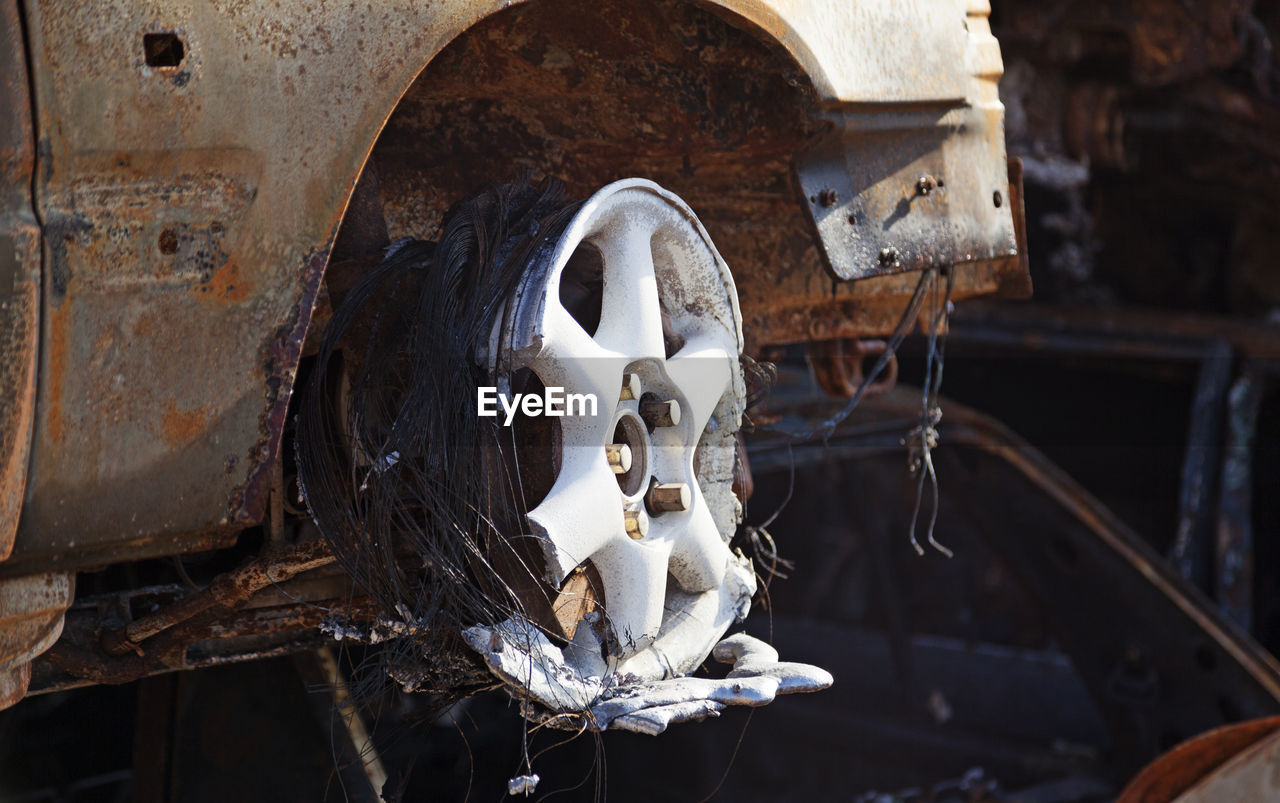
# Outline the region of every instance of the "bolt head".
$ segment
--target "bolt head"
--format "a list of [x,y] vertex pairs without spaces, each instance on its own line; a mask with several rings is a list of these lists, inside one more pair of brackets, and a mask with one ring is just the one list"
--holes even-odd
[[623,375],[620,397],[622,401],[637,400],[641,398],[641,384],[639,376],[636,374],[628,373]]
[[633,456],[630,446],[625,444],[606,444],[605,449],[608,462],[614,474],[624,474],[631,469]]
[[651,486],[646,496],[646,502],[651,512],[658,514],[666,512],[685,512],[691,507],[691,493],[689,485],[685,483],[659,483],[655,481]]
[[624,526],[629,537],[633,540],[641,540],[647,535],[649,524],[648,517],[643,510],[635,509],[628,509],[624,511]]
[[640,416],[651,429],[662,427],[669,427],[678,425],[681,419],[681,412],[679,403],[675,400],[660,400],[652,398],[650,399],[642,399],[640,405]]

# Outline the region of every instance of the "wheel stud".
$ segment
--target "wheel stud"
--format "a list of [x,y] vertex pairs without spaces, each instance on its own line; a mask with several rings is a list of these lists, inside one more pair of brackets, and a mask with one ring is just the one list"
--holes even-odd
[[639,376],[636,374],[628,373],[623,375],[620,397],[622,401],[637,400],[641,398],[641,384]]
[[636,540],[642,539],[647,535],[649,523],[648,517],[643,510],[635,509],[626,509],[624,512],[624,525],[627,533],[631,539]]
[[684,483],[660,483],[653,481],[646,495],[646,503],[650,511],[656,514],[667,512],[680,512],[687,511],[691,504],[690,487]]
[[650,429],[675,426],[679,424],[681,416],[679,403],[674,400],[661,401],[656,399],[642,399],[640,403],[640,414]]
[[608,462],[614,474],[624,474],[630,470],[632,462],[632,452],[629,445],[625,444],[606,444],[605,449]]

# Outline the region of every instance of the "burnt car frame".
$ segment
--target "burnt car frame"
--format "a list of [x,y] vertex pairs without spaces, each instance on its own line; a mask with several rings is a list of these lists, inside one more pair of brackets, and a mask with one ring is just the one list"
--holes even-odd
[[[229,547],[246,528],[262,525],[280,539],[290,491],[280,448],[300,360],[311,351],[329,310],[328,287],[360,222],[361,175],[393,234],[430,232],[450,200],[493,174],[528,166],[584,189],[627,174],[652,176],[691,200],[738,276],[748,347],[888,333],[921,268],[944,265],[956,270],[955,297],[1029,292],[1014,227],[1019,195],[1007,173],[996,85],[1002,67],[984,2],[929,1],[909,4],[800,2],[616,5],[456,2],[427,6],[306,10],[296,6],[120,5],[110,16],[88,18],[74,3],[5,4],[3,207],[0,216],[7,336],[3,343],[3,473],[0,477],[0,581],[28,602],[14,608],[5,658],[6,702],[21,699],[32,659],[49,646],[72,599],[73,573],[123,562]],[[188,613],[143,627],[175,641],[169,649],[111,657],[130,669],[64,649],[58,673],[84,679],[122,678],[195,664],[211,629],[245,635],[256,625],[229,626],[258,585],[185,606]],[[262,565],[315,568],[269,550]],[[300,614],[270,626],[289,632],[315,623]],[[22,591],[34,583],[54,590],[36,598]],[[126,602],[116,631],[134,619]]]

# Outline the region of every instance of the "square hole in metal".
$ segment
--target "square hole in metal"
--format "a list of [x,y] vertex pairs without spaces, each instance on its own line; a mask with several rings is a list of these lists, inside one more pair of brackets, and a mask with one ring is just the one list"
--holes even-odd
[[183,41],[177,34],[167,32],[143,34],[143,42],[146,65],[153,67],[178,67],[185,55],[185,47]]

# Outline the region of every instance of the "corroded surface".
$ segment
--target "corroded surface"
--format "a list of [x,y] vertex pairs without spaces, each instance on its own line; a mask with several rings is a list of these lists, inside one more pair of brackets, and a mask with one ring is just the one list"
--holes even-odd
[[[158,585],[82,597],[68,610],[62,636],[53,647],[30,666],[31,692],[37,693],[95,683],[125,683],[152,674],[255,659],[294,652],[325,643],[330,637],[320,632],[319,624],[340,604],[349,620],[362,622],[373,617],[370,601],[354,591],[349,577],[333,564],[322,544],[313,541],[286,548],[216,577],[206,590],[196,592],[184,585]],[[148,612],[122,627],[119,614],[127,611]]]
[[1270,717],[1225,726],[1205,732],[1177,746],[1147,766],[1131,781],[1118,798],[1119,803],[1166,803],[1175,799],[1212,774],[1230,760],[1280,729],[1280,717]]
[[[980,2],[966,15],[952,7],[960,57],[952,66],[953,75],[924,79],[896,96],[885,88],[878,64],[889,56],[850,20],[869,13],[864,7],[830,23],[851,41],[867,39],[860,74],[883,95],[872,105],[846,75],[840,89],[793,56],[784,25],[774,29],[784,48],[760,39],[729,14],[720,19],[685,4],[662,2],[639,8],[575,1],[555,7],[532,4],[494,15],[449,45],[409,92],[374,150],[392,237],[434,232],[448,203],[469,191],[476,177],[525,166],[565,179],[582,196],[604,181],[635,175],[651,178],[690,202],[737,276],[748,350],[767,344],[889,333],[915,285],[915,276],[840,283],[830,271],[806,207],[821,203],[816,189],[810,202],[793,172],[793,161],[818,138],[814,159],[829,159],[832,172],[858,171],[859,198],[846,189],[831,208],[842,209],[855,200],[876,207],[875,228],[894,222],[891,241],[900,249],[900,265],[886,272],[874,259],[869,273],[892,273],[929,263],[961,262],[954,298],[1026,292],[1025,268],[1012,257],[1011,204],[993,207],[993,191],[1009,196],[1001,132],[1002,108],[994,95],[1001,61]],[[827,154],[821,138],[828,114],[847,115],[879,131],[854,131],[847,143],[834,131],[835,154]],[[901,36],[894,40],[904,61],[932,28],[912,28],[912,6],[896,10]],[[913,198],[922,159],[953,182],[927,199]],[[944,101],[943,111],[903,114],[891,98]],[[853,237],[846,210],[830,240]],[[981,191],[965,189],[965,177],[981,169]],[[793,18],[801,15],[801,3],[790,3]]]
[[[999,46],[990,31],[986,2],[968,3],[967,14],[951,3],[928,14],[899,5],[883,16],[897,23],[895,30],[914,30],[908,41],[923,42],[935,53],[956,51],[951,63],[965,68],[946,70],[926,60],[919,62],[923,72],[944,73],[962,89],[958,98],[949,98],[940,86],[928,103],[892,106],[886,104],[848,105],[822,112],[832,129],[797,157],[797,170],[811,217],[822,241],[827,262],[834,274],[846,280],[942,265],[996,261],[1010,274],[1017,274],[1019,266],[1009,258],[1017,254],[1003,135],[1003,110],[995,85],[1004,71]],[[930,86],[928,75],[914,76],[915,85]],[[945,17],[946,25],[936,25],[935,17]],[[920,25],[916,16],[935,25]]]
[[58,639],[63,630],[64,612],[71,603],[75,589],[74,575],[58,572],[0,580],[0,710],[17,702],[25,694],[31,673],[31,662]]
[[[832,284],[792,175],[791,160],[819,130],[811,115],[817,108],[970,102],[974,66],[963,9],[935,0],[907,4],[725,1],[723,7],[682,4],[449,2],[384,9],[342,5],[170,4],[159,10],[123,1],[93,16],[66,2],[31,3],[26,12],[38,116],[36,194],[45,236],[40,378],[30,476],[14,554],[0,573],[86,566],[217,546],[262,516],[297,366],[335,231],[367,155],[391,116],[376,153],[393,233],[431,237],[445,204],[524,165],[565,177],[580,194],[622,175],[649,175],[688,199],[743,279],[740,286],[748,345],[884,332],[908,282]],[[1008,284],[997,263],[975,262],[961,272],[955,297],[991,292]],[[142,36],[169,31],[184,43],[177,66],[146,65]],[[889,41],[886,24],[904,35]],[[982,3],[967,18],[986,17]]]
[[39,315],[40,237],[31,209],[31,179],[34,162],[33,134],[24,47],[16,4],[0,2],[0,562],[12,551],[25,488],[35,395],[35,364]]
[[[54,2],[27,6],[40,132],[37,190],[46,236],[45,304],[36,435],[31,475],[14,557],[3,568],[11,574],[38,565],[82,565],[212,547],[261,517],[297,362],[333,234],[364,157],[384,118],[420,67],[445,41],[490,9],[483,4],[450,3],[399,9],[394,23],[374,8],[174,4],[159,10],[127,2],[88,16],[75,4]],[[184,59],[174,68],[146,65],[141,37],[159,31],[173,32],[184,42]]]

